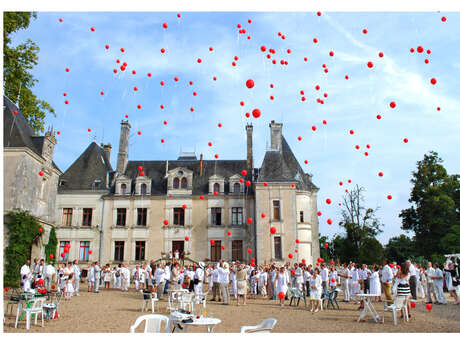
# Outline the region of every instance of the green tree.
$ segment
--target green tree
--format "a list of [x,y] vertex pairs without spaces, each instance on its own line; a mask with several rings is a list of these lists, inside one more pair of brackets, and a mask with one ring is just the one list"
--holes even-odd
[[390,238],[388,243],[385,247],[385,254],[388,259],[400,263],[406,260],[410,257],[415,257],[415,249],[414,240],[403,234],[397,237]]
[[[58,243],[56,235],[55,229],[53,226],[50,231],[48,243],[45,247],[45,258],[47,263],[52,262],[50,263],[54,263],[57,259],[56,257],[57,251],[57,247]],[[53,254],[53,258],[51,259],[49,254]]]
[[4,24],[3,43],[4,61],[3,59],[4,94],[15,103],[17,102],[23,114],[30,124],[36,135],[44,130],[46,113],[56,115],[54,109],[46,101],[38,99],[36,95],[32,92],[32,88],[37,84],[38,80],[33,77],[31,71],[38,62],[38,56],[39,48],[34,42],[29,39],[13,48],[11,37],[14,33],[29,26],[31,19],[35,19],[37,16],[35,12],[4,12],[3,17]]
[[402,210],[399,215],[402,219],[402,230],[415,233],[415,253],[420,256],[429,257],[433,255],[448,253],[449,247],[442,245],[442,240],[451,230],[453,226],[460,224],[460,176],[456,175],[448,176],[446,169],[442,166],[443,161],[436,152],[432,151],[425,155],[423,160],[417,162],[417,170],[413,172],[411,182],[413,185],[409,202],[413,204],[410,208]]
[[375,246],[375,242],[368,239],[375,239],[376,235],[382,232],[381,227],[383,226],[380,221],[376,216],[377,209],[367,208],[364,205],[364,194],[365,188],[357,186],[346,194],[343,198],[344,209],[342,211],[342,219],[338,224],[345,229],[345,233],[344,240],[340,242],[341,246],[339,249],[341,256],[339,257],[345,261],[351,260],[360,262],[367,261],[373,257],[366,257],[369,253],[368,246]]
[[453,253],[459,253],[460,251],[460,225],[453,225],[450,230],[441,240],[441,246],[446,254]]
[[[326,263],[327,262],[330,261],[331,257],[332,257],[331,252],[333,249],[333,244],[332,244],[327,236],[322,236],[320,232],[319,234],[320,252],[320,257],[324,259]],[[325,246],[326,242],[328,247],[326,248]]]
[[381,243],[377,239],[373,237],[366,237],[363,241],[359,254],[359,258],[358,262],[361,263],[370,265],[374,264],[378,264],[382,262],[385,254],[385,250]]

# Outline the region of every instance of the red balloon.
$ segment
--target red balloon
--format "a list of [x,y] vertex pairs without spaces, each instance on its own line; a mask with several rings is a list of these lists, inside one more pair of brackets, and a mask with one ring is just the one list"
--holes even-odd
[[92,254],[92,250],[89,250],[88,253],[90,256]]
[[322,214],[321,210],[320,212],[319,210],[317,213],[317,216],[321,216]]
[[254,87],[254,85],[255,85],[253,80],[252,79],[248,79],[246,82],[247,89],[248,88],[250,89]]
[[268,185],[268,183],[266,182],[264,182],[264,186],[267,187]]
[[301,141],[302,139],[301,135],[300,137],[299,135],[298,140]]
[[371,68],[373,67],[373,64],[370,60],[367,64],[368,67]]
[[265,218],[266,216],[266,214],[265,213],[261,213],[261,218]]
[[331,199],[327,198],[326,201],[327,204],[331,204]]
[[140,176],[144,176],[145,175],[144,171],[141,171],[139,174]]
[[302,259],[302,263],[305,264],[306,262],[306,260],[304,259]]
[[105,45],[105,48],[108,50],[109,49],[109,45]]
[[379,177],[383,177],[383,172],[379,172],[378,175]]
[[64,253],[68,253],[69,252],[69,248],[67,247],[64,248]]
[[288,256],[289,259],[292,259],[293,258],[293,254],[291,253],[289,253]]
[[389,264],[389,267],[392,268],[395,266],[393,264]]
[[165,226],[168,226],[169,222],[168,220],[164,220],[163,222]]
[[363,34],[367,34],[368,30],[367,32],[367,29],[363,29],[362,33],[363,31]]
[[203,200],[204,200],[204,196],[202,195],[200,195],[200,199]]
[[210,240],[210,244],[213,245],[215,244],[215,241],[214,240]]
[[332,219],[328,219],[327,222],[329,225],[332,225]]
[[162,25],[165,30],[166,28],[167,30],[168,26],[166,22],[164,23],[162,24],[164,25]]
[[383,52],[380,52],[379,55],[380,58],[383,58],[384,55]]
[[335,279],[333,277],[331,280],[332,283],[335,283]]
[[255,118],[259,118],[261,114],[261,111],[260,110],[256,108],[256,110],[255,108],[252,112],[253,117]]
[[317,127],[316,129],[316,126],[312,126],[312,130],[315,131],[316,131]]
[[65,257],[65,253],[61,253],[61,257],[64,258]]
[[241,172],[242,176],[246,176],[247,175],[247,171],[246,170],[242,170]]
[[185,241],[189,241],[189,237],[187,236],[185,236]]
[[249,255],[250,254],[252,253],[252,249],[250,248],[249,247],[247,251]]
[[392,198],[391,194],[390,196],[389,194],[387,197],[388,200],[391,200]]
[[184,204],[183,206],[182,204],[182,208],[185,209],[188,207]]
[[317,43],[318,41],[317,37],[316,39],[315,37],[313,40],[314,43]]
[[406,138],[404,138],[403,142],[406,143],[408,143],[408,139]]
[[422,46],[418,46],[417,48],[417,52],[420,53],[421,53],[425,50],[424,49]]
[[63,22],[63,19],[61,18],[59,18],[59,22]]
[[275,227],[271,227],[270,229],[270,233],[273,234],[277,233],[276,232],[276,228]]
[[43,232],[43,228],[40,227],[38,231],[40,232],[38,233],[42,233]]
[[264,52],[266,51],[266,48],[263,44],[260,48],[261,51]]
[[53,254],[49,254],[49,258],[52,259],[54,258],[54,255]]
[[253,220],[252,218],[248,218],[247,221],[248,224],[250,224],[254,221]]
[[435,85],[437,82],[436,78],[432,78],[430,81],[432,85]]
[[42,176],[44,175],[44,172],[43,171],[39,171],[39,175]]
[[334,52],[332,51],[330,51],[329,54],[332,58],[334,56]]
[[[446,22],[447,19],[444,15],[441,19],[442,22]],[[431,306],[431,305],[430,304],[430,306]],[[430,308],[431,310],[431,307]]]
[[410,305],[412,309],[413,308],[416,308],[416,304],[413,300]]
[[426,309],[430,311],[431,311],[432,307],[432,304],[426,304]]
[[280,300],[281,299],[284,299],[285,298],[285,294],[283,292],[279,292],[278,296]]
[[232,233],[229,231],[227,233],[228,236],[231,236]]
[[93,32],[96,30],[94,29],[96,28],[92,27],[89,29]]
[[223,244],[221,247],[222,250],[225,250],[225,246]]
[[324,246],[326,248],[328,248],[329,244],[328,246],[328,243],[325,243]]
[[391,103],[390,101],[390,106],[391,108],[395,108],[396,106],[396,104],[393,100]]

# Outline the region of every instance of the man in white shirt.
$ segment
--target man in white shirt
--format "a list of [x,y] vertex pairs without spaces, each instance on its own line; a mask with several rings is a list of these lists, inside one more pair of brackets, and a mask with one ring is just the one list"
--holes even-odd
[[136,291],[140,290],[139,289],[140,271],[140,266],[137,264],[135,268],[133,269],[132,274],[132,279],[134,280]]
[[431,277],[434,281],[434,286],[437,302],[437,304],[447,304],[447,300],[444,294],[443,286],[444,282],[444,280],[443,271],[439,268],[438,264],[434,263],[433,266],[435,270],[435,271],[432,277]]
[[384,261],[384,266],[382,272],[382,279],[385,296],[387,304],[389,305],[393,304],[392,287],[393,274],[389,266],[389,262],[387,258]]
[[229,269],[229,265],[227,262],[223,262],[222,267],[220,266],[217,268],[218,272],[218,282],[224,305],[229,305],[229,289],[228,291],[229,277],[230,272]]
[[323,290],[327,290],[328,288],[329,272],[327,266],[324,264],[322,264],[321,267],[322,268],[320,274],[322,281],[322,286]]
[[303,275],[305,289],[304,290],[306,296],[309,297],[310,297],[310,288],[311,270],[311,265],[309,265],[304,272]]
[[128,289],[130,281],[130,274],[129,270],[125,264],[122,264],[122,266],[120,270],[121,276],[121,290],[124,291],[128,291]]
[[22,285],[23,287],[23,291],[26,292],[30,290],[30,285],[32,277],[32,275],[30,267],[30,260],[26,260],[25,264],[21,267],[20,273]]
[[196,270],[194,276],[195,281],[199,282],[197,283],[195,283],[194,286],[194,290],[195,294],[202,294],[203,292],[204,271],[204,268],[205,266],[203,262],[199,262],[199,266]]
[[45,268],[45,273],[44,271],[45,279],[45,287],[47,290],[51,290],[51,286],[54,279],[54,277],[56,274],[56,270],[54,266],[50,262]]
[[218,302],[221,302],[221,298],[219,285],[218,272],[216,265],[213,265],[212,275],[211,280],[212,278],[212,287],[213,299],[212,297],[211,301],[216,301],[216,297],[218,297]]
[[161,265],[156,268],[154,275],[155,280],[158,287],[157,291],[158,299],[161,300],[163,296],[165,285],[165,269],[164,271],[165,266],[163,265]]
[[350,272],[346,264],[342,264],[342,267],[338,274],[341,278],[341,285],[344,295],[344,302],[349,302],[350,300],[349,282],[350,276]]
[[414,266],[409,259],[408,261],[407,259],[406,264],[408,266],[410,275],[409,281],[410,289],[412,297],[413,300],[417,300],[417,287],[416,270]]
[[[431,278],[434,276],[435,270],[432,266],[432,262],[428,262],[426,273],[427,281],[427,303],[431,304],[432,303],[434,298],[435,302],[440,302],[436,299],[436,295],[434,287],[434,280]],[[432,298],[432,293],[434,296],[433,300]]]
[[[171,263],[169,262],[167,263],[166,264],[164,269],[165,271],[165,283],[164,294],[167,294],[169,286],[171,274]],[[172,250],[171,252],[171,260],[172,258]]]
[[277,271],[276,268],[275,269],[273,265],[272,273],[271,271],[271,277],[270,275],[273,290],[272,295],[272,300],[276,300],[278,296],[276,294],[276,288],[275,283]]
[[75,294],[75,296],[79,296],[79,289],[81,274],[80,268],[78,265],[78,260],[74,260],[73,263],[72,271],[74,275],[73,276],[73,286]]
[[94,269],[95,275],[95,285],[94,292],[97,293],[99,292],[99,288],[101,281],[101,269],[99,265],[99,262],[96,262],[95,265]]
[[95,282],[95,263],[92,263],[88,273],[88,292],[92,292],[94,290]]
[[266,269],[262,270],[261,270],[259,278],[258,283],[259,294],[262,295],[263,298],[266,298],[267,294],[267,290],[266,290],[268,274],[266,270]]
[[366,264],[363,264],[361,274],[361,278],[363,281],[364,286],[363,290],[365,294],[368,294],[369,292],[370,283],[369,278],[371,272],[368,268]]

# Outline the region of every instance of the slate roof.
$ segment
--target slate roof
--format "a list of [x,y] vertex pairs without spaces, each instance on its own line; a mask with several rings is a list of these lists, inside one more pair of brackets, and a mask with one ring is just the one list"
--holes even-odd
[[283,135],[282,140],[282,147],[281,151],[269,150],[266,153],[261,167],[258,172],[257,182],[298,182],[299,189],[308,190],[319,190],[311,181],[311,176],[303,172],[302,168],[295,157]]
[[[92,142],[87,148],[69,168],[65,172],[60,178],[59,183],[58,191],[81,190],[109,190],[108,186],[113,172],[110,162],[105,153],[104,149],[95,142]],[[94,184],[95,180],[100,180],[99,186]]]
[[[3,95],[4,115],[4,147],[27,147],[42,157],[42,151],[44,136],[34,136],[34,133],[27,120],[23,115],[20,109],[7,97]],[[52,166],[60,172],[61,172],[53,160]],[[15,116],[14,111],[18,111]]]
[[[225,183],[224,192],[227,193],[229,192],[228,178],[236,174],[241,174],[241,170],[247,170],[247,160],[203,160],[203,173],[200,177],[200,160],[168,160],[168,170],[170,171],[179,167],[185,168],[193,171],[192,194],[197,195],[205,194],[209,192],[208,187],[209,179],[212,175],[216,174],[225,178]],[[142,166],[145,176],[152,180],[151,195],[163,195],[167,193],[166,165],[166,161],[129,161],[124,175],[133,180],[138,176],[138,166]],[[111,191],[114,192],[114,187]]]

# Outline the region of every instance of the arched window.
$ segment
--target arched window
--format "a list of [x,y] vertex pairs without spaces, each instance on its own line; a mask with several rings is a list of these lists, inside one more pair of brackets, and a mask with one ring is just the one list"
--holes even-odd
[[220,191],[220,185],[217,183],[215,183],[213,187],[213,192],[215,192],[219,193]]
[[240,185],[239,183],[235,183],[234,185],[234,189],[233,192],[236,193],[240,193]]
[[141,195],[146,195],[147,193],[147,186],[144,182],[142,185],[141,183]]
[[127,192],[127,185],[123,183],[122,185],[121,183],[121,194],[125,195]]
[[179,184],[180,182],[179,178],[175,177],[177,178],[174,178],[173,183],[173,187],[174,189],[178,189],[179,188]]
[[186,189],[187,187],[187,180],[184,176],[181,180],[181,187],[182,189]]

